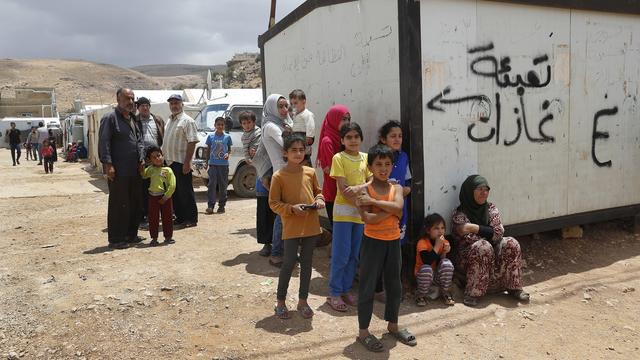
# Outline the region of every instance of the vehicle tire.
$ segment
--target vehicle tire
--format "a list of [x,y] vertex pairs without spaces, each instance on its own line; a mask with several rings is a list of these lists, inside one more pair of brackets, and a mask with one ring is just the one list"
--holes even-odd
[[249,165],[245,165],[238,168],[234,176],[232,183],[234,191],[237,196],[246,198],[255,197],[256,174],[256,170],[253,166]]

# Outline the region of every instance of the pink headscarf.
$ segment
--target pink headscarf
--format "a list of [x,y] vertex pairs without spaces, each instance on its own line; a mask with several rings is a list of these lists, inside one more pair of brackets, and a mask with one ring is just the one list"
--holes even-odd
[[[349,113],[349,109],[344,105],[336,104],[329,109],[323,121],[319,139],[319,146],[317,158],[317,161],[322,168],[330,166],[334,155],[339,152],[341,145],[340,129],[339,127],[343,117],[347,113]],[[332,151],[326,147],[322,146],[323,142],[330,142],[332,145]]]

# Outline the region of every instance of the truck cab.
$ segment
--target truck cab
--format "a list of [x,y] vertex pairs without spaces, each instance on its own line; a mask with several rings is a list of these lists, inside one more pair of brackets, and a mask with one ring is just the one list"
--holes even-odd
[[192,164],[193,175],[208,180],[208,173],[205,167],[208,160],[208,148],[205,142],[208,135],[215,132],[214,125],[215,119],[219,117],[225,118],[225,131],[229,133],[233,143],[229,160],[229,181],[237,195],[241,197],[251,197],[255,196],[256,169],[245,161],[243,150],[242,139],[243,130],[238,117],[239,113],[246,110],[256,113],[256,126],[261,126],[263,105],[261,89],[223,89],[224,94],[207,101],[206,105],[200,110],[194,119],[198,127],[199,142],[197,143]]

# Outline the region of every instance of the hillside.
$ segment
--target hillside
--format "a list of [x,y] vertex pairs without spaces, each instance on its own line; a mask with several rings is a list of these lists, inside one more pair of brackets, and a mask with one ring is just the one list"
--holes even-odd
[[108,64],[102,64],[79,60],[43,59],[0,59],[0,90],[18,87],[53,87],[56,91],[58,110],[62,112],[67,112],[72,108],[74,99],[81,99],[86,103],[115,103],[115,90],[122,86],[138,89],[162,89],[166,87],[164,83],[136,71]]
[[80,60],[46,59],[0,59],[0,91],[20,87],[51,87],[55,88],[59,113],[71,112],[75,99],[80,99],[86,104],[115,103],[115,91],[120,87],[151,90],[166,89],[201,88],[205,86],[207,69],[212,68],[214,75],[213,86],[217,87],[216,75],[222,75],[224,88],[257,88],[261,86],[259,54],[251,53],[237,54],[225,65],[203,66],[199,65],[169,64],[144,65],[130,69],[108,64],[103,64]]

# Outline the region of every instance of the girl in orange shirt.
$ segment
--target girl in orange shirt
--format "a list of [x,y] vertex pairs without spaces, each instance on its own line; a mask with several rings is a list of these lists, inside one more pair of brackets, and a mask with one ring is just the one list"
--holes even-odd
[[[438,292],[441,291],[443,300],[447,305],[452,305],[455,303],[449,291],[451,285],[454,272],[454,267],[450,259],[445,258],[451,249],[449,243],[444,237],[446,226],[444,218],[440,215],[435,213],[427,216],[424,221],[424,236],[417,242],[416,257],[416,262],[414,272],[417,281],[416,302],[417,306],[426,306],[426,298],[428,293],[433,300],[439,296]],[[439,286],[430,292],[432,284]]]

